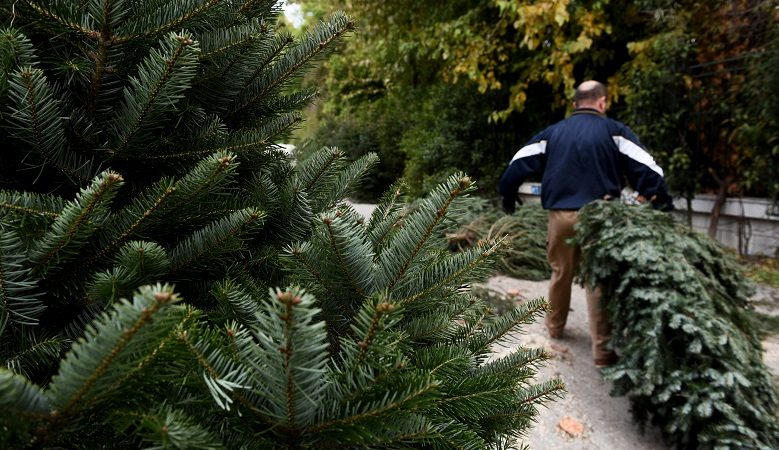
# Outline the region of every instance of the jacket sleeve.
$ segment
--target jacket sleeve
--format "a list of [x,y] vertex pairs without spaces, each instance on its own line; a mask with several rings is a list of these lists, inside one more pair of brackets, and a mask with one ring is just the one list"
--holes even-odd
[[630,185],[641,195],[648,199],[655,198],[653,205],[657,208],[666,210],[673,209],[673,203],[664,179],[664,172],[647,151],[633,131],[628,127],[623,125],[618,133],[613,138],[619,150],[620,163],[624,170]]
[[503,198],[503,208],[509,213],[514,211],[515,207],[514,203],[517,197],[518,188],[527,177],[534,174],[539,174],[543,172],[545,165],[545,153],[550,127],[543,131],[532,138],[526,145],[519,149],[510,162],[508,167],[503,174],[499,182],[499,193]]

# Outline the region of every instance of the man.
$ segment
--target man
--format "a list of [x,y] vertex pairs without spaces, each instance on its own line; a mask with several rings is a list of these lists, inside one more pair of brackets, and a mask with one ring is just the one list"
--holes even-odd
[[[548,260],[552,268],[548,299],[549,303],[546,325],[550,336],[557,339],[562,338],[570,303],[571,286],[580,253],[579,249],[565,242],[574,235],[574,226],[578,220],[577,211],[586,204],[599,199],[619,198],[626,179],[639,194],[639,200],[651,199],[656,208],[671,209],[672,205],[661,169],[643,147],[634,133],[624,124],[606,117],[607,101],[607,88],[602,83],[591,80],[583,83],[575,90],[573,115],[549,127],[534,137],[515,154],[500,180],[499,189],[505,212],[514,213],[519,186],[530,174],[542,174],[541,198],[543,207],[549,211],[547,244]],[[616,362],[617,355],[607,347],[611,330],[606,315],[600,304],[600,288],[593,291],[587,289],[587,298],[593,356],[596,366],[605,367]]]

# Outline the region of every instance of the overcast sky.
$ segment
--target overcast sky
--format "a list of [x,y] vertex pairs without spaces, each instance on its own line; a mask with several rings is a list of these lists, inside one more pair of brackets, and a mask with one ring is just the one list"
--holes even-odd
[[285,0],[282,4],[284,14],[286,18],[294,27],[298,28],[302,26],[304,19],[302,10],[300,4],[290,4]]

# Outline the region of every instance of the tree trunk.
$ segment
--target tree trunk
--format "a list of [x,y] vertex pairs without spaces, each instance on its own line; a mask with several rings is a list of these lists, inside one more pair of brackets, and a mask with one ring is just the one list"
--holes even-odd
[[727,198],[727,187],[733,182],[734,176],[730,174],[721,179],[712,169],[708,170],[719,186],[718,193],[712,209],[708,230],[708,236],[715,240],[721,209]]

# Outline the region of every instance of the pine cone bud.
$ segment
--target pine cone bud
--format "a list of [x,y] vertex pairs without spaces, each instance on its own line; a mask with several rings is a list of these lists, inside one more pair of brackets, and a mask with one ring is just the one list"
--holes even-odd
[[154,299],[160,302],[165,303],[169,302],[170,301],[172,297],[171,293],[162,291],[163,292],[158,292],[154,293]]
[[395,306],[394,305],[390,303],[386,302],[382,303],[377,306],[377,310],[382,313],[389,313],[395,310]]
[[299,304],[302,300],[301,298],[295,295],[291,292],[278,293],[277,298],[281,303],[289,305],[295,305]]

